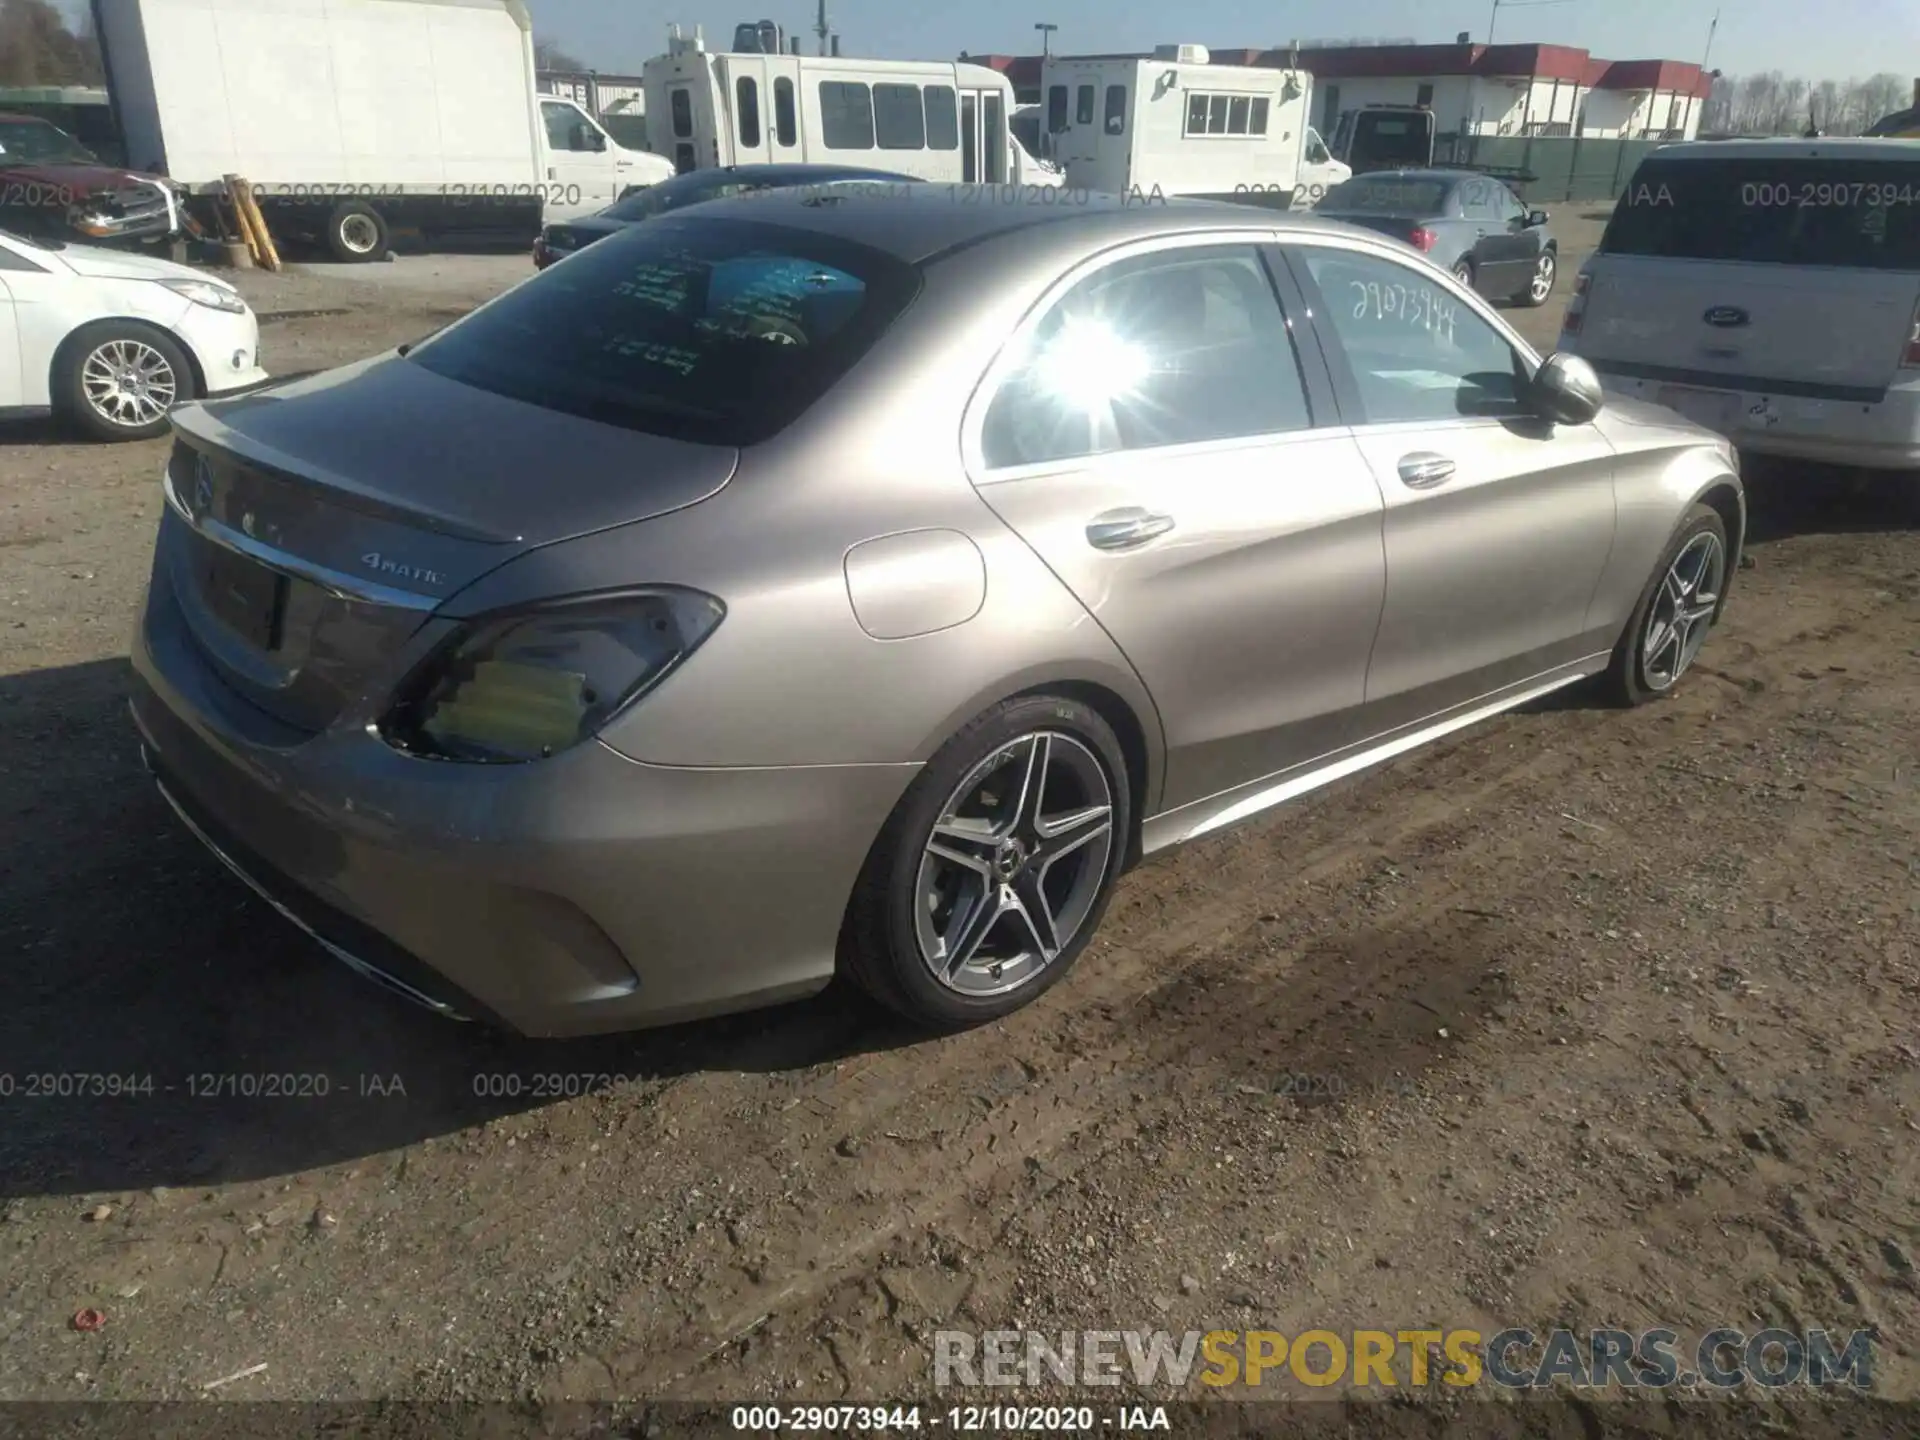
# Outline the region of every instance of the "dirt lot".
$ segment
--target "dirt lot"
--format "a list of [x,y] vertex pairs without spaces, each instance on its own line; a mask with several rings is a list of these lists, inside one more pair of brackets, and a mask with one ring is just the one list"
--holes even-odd
[[[326,959],[229,878],[177,824],[143,779],[124,705],[125,649],[158,509],[163,444],[98,449],[30,429],[0,434],[0,945],[8,988],[0,1016],[0,1399],[191,1397],[205,1382],[265,1362],[222,1398],[624,1397],[877,1399],[925,1392],[934,1329],[1628,1326],[1878,1328],[1878,1389],[1920,1397],[1920,963],[1920,538],[1903,494],[1805,469],[1756,497],[1755,560],[1691,682],[1672,701],[1625,714],[1570,700],[1501,719],[1142,868],[1125,882],[1096,948],[1046,1001],[996,1028],[933,1043],[891,1031],[837,994],[786,1010],[634,1037],[560,1045],[507,1042],[404,1009]],[[407,263],[373,283],[330,275],[248,276],[276,372],[321,367],[423,334],[523,270],[513,258]],[[30,1075],[145,1076],[152,1092],[118,1098],[30,1097]],[[206,1076],[324,1076],[326,1098],[208,1097]],[[1550,344],[1559,306],[1521,319]],[[82,1306],[106,1313],[95,1334],[70,1327]]]

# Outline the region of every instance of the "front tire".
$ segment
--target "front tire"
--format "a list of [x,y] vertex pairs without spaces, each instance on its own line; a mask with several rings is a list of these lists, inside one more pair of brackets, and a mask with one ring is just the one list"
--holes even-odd
[[81,328],[62,345],[51,379],[56,408],[72,425],[93,439],[112,442],[151,439],[168,431],[170,410],[196,397],[193,368],[179,343],[163,332],[137,323],[109,321]]
[[325,226],[324,239],[330,253],[341,263],[369,263],[383,259],[389,250],[390,232],[387,223],[377,210],[364,202],[353,200],[340,203],[330,214]]
[[1129,845],[1132,802],[1123,752],[1111,728],[1097,712],[1075,699],[1041,694],[1005,701],[968,724],[936,753],[899,802],[869,854],[849,907],[840,954],[842,972],[875,1000],[918,1025],[935,1030],[959,1030],[998,1018],[1028,1005],[1064,977],[1085,947],[1104,913]]
[[1601,687],[1614,702],[1628,706],[1640,705],[1670,694],[1696,658],[1717,616],[1728,578],[1729,543],[1724,521],[1710,506],[1696,504],[1666,548],[1619,641]]

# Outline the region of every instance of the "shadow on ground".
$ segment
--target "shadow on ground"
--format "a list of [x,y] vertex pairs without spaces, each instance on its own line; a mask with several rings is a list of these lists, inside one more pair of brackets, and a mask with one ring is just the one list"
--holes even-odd
[[565,1098],[551,1076],[665,1078],[701,1070],[764,1072],[802,1068],[916,1040],[837,989],[805,1003],[739,1017],[603,1039],[536,1043],[441,1020],[358,979],[283,920],[200,847],[150,786],[126,708],[128,666],[112,660],[0,679],[0,729],[11,741],[0,778],[0,943],[7,997],[0,1025],[0,1197],[214,1184],[276,1176],[389,1150]]

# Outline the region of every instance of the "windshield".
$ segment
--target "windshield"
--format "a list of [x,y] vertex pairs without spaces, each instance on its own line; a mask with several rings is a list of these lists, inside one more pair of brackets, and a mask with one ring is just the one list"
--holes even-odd
[[1719,261],[1920,272],[1920,160],[1767,159],[1734,157],[1687,160],[1652,158],[1641,164],[1618,203],[1601,243],[1601,253]]
[[1432,117],[1423,113],[1363,112],[1357,114],[1351,144],[1352,158],[1419,163],[1428,163],[1432,130]]
[[0,163],[17,162],[40,163],[98,163],[95,155],[59,128],[43,120],[26,118],[0,120]]
[[1424,218],[1445,213],[1449,184],[1437,181],[1365,177],[1348,180],[1330,188],[1317,208],[1322,213],[1376,214]]
[[736,446],[756,443],[790,424],[858,361],[918,292],[918,274],[909,264],[856,244],[775,225],[687,216],[624,229],[522,284],[409,352],[407,361],[460,383],[546,408],[641,431],[711,444]]

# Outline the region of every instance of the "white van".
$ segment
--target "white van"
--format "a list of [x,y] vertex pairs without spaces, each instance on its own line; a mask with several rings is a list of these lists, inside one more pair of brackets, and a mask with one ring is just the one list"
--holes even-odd
[[1303,70],[1214,65],[1204,45],[1163,45],[1152,60],[1063,58],[1047,60],[1042,75],[1044,154],[1062,167],[1068,186],[1110,193],[1140,192],[1234,200],[1295,209],[1308,208],[1352,173],[1328,151],[1309,123],[1313,77]]
[[686,37],[670,31],[669,51],[643,66],[650,146],[682,173],[706,167],[772,163],[823,163],[864,166],[950,183],[1060,186],[1058,169],[1038,162],[1013,136],[1014,92],[1004,74],[965,62],[892,61],[760,52],[709,52],[698,30]]
[[1660,147],[1640,163],[1595,253],[1580,270],[1559,345],[1590,360],[1610,391],[1663,404],[1727,436],[1751,453],[1874,468],[1920,468],[1920,142],[1895,138],[1694,142]]

